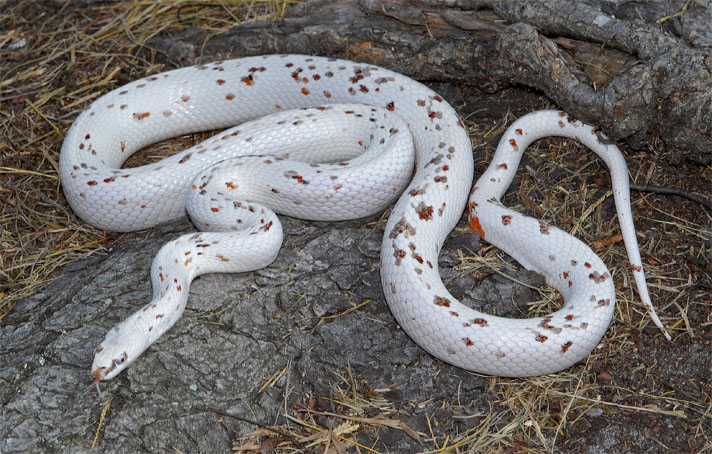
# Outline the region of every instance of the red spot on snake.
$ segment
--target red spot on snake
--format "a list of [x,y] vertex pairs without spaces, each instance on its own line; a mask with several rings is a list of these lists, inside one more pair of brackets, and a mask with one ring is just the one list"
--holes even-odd
[[88,180],[87,185],[92,186],[99,184],[95,181],[89,181]]
[[566,315],[565,319],[568,321],[570,321],[574,319],[574,315],[572,314],[568,314],[570,315]]
[[464,341],[466,346],[473,346],[474,344],[470,338],[468,337],[466,337],[462,339]]
[[483,327],[488,326],[488,324],[486,320],[482,318],[477,318],[471,321],[473,322],[473,323],[479,326]]
[[213,212],[217,212],[216,213],[220,211],[219,208],[211,208],[212,213]]
[[422,201],[421,204],[417,207],[417,211],[420,219],[423,220],[430,220],[432,217],[433,211],[433,207],[431,206],[426,206]]
[[504,226],[510,225],[511,221],[511,216],[507,215],[503,215],[502,218],[502,222]]
[[630,265],[630,269],[635,272],[641,272],[642,270],[642,266],[638,265]]
[[393,102],[389,102],[386,106],[386,108],[390,111],[394,111],[395,109],[394,103]]
[[537,333],[535,340],[541,343],[543,343],[548,340],[548,337],[544,335],[538,334]]
[[505,163],[504,163],[497,165],[497,168],[500,169],[507,170],[508,168],[507,164]]
[[305,95],[309,95],[310,91],[305,88],[307,87],[303,87],[301,90],[302,94]]
[[[224,184],[229,188],[234,190],[236,187],[234,183],[232,182],[228,182]],[[195,185],[193,185],[194,190],[195,189]]]
[[133,117],[138,120],[142,120],[149,117],[151,113],[147,112],[143,112],[145,113],[135,113],[134,112]]
[[516,140],[514,139],[510,139],[510,142],[509,140],[510,145],[511,145],[516,148],[517,146]]
[[240,80],[248,86],[252,86],[254,85],[253,76],[251,75],[243,77]]
[[[163,314],[159,314],[154,317],[157,319],[159,319],[163,317],[165,315]],[[180,288],[179,289],[180,291]]]
[[235,95],[233,94],[229,94],[225,96],[226,100],[230,101],[234,99],[235,97]]
[[476,217],[470,217],[469,224],[473,231],[477,233],[480,233],[482,241],[483,240],[485,239],[485,233],[479,221],[479,218],[475,216]]
[[566,353],[568,350],[572,345],[572,341],[569,341],[562,345],[561,350],[562,353]]
[[522,129],[518,128],[514,130],[516,131],[515,132],[519,135],[523,135],[523,133]]
[[434,296],[434,302],[437,306],[446,307],[450,307],[450,300],[446,298],[438,296]]

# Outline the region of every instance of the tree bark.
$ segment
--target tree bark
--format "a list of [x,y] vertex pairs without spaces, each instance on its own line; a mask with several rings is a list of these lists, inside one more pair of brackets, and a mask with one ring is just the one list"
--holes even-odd
[[195,29],[151,39],[148,46],[175,64],[190,64],[204,55],[227,57],[274,53],[303,53],[329,55],[378,64],[426,82],[449,82],[491,94],[512,86],[538,91],[555,105],[585,121],[601,126],[613,142],[626,142],[632,149],[646,149],[655,138],[680,152],[672,155],[676,161],[687,158],[704,165],[712,163],[712,59],[710,55],[712,11],[692,2],[685,13],[659,25],[655,21],[677,11],[681,3],[661,0],[646,2],[644,7],[624,2],[551,0],[513,1],[486,0],[414,1],[385,0],[312,0],[292,8],[282,20],[275,22],[256,22],[235,27],[231,32],[217,36]]

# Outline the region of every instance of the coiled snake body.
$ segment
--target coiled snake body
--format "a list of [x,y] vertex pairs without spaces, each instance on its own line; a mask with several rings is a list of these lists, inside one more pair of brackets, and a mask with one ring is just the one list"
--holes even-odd
[[[473,176],[473,157],[468,133],[452,107],[432,90],[398,73],[370,65],[335,59],[294,55],[277,55],[230,60],[174,70],[132,82],[97,99],[72,125],[61,150],[60,169],[65,196],[79,217],[98,228],[119,231],[139,230],[182,216],[186,209],[202,232],[184,235],[162,247],[151,269],[154,300],[112,329],[96,351],[91,374],[97,379],[110,379],[126,367],[179,319],[186,305],[191,280],[202,273],[248,271],[269,265],[277,255],[283,235],[275,212],[310,219],[351,219],[378,212],[400,195],[386,226],[381,253],[382,286],[388,305],[402,328],[423,348],[443,361],[477,372],[506,376],[528,376],[554,372],[568,367],[588,355],[604,334],[614,313],[615,291],[608,269],[589,247],[565,232],[507,209],[499,201],[514,175],[525,147],[538,138],[551,135],[572,137],[582,141],[606,161],[611,172],[619,219],[641,299],[651,309],[631,217],[626,164],[618,148],[602,143],[593,128],[555,111],[537,112],[518,119],[505,134],[490,165],[469,195]],[[526,267],[540,272],[565,298],[565,307],[545,317],[511,320],[477,312],[458,302],[444,286],[438,272],[438,255],[444,240],[460,218],[466,202],[470,224],[487,241],[507,252]],[[189,132],[233,126],[240,125],[185,151],[143,168],[121,170],[121,165],[132,153],[149,144]]]

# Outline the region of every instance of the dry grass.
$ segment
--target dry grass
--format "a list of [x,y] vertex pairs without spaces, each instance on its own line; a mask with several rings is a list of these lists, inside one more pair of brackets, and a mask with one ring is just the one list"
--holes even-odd
[[[280,17],[292,0],[223,0],[220,5],[191,1],[94,3],[90,1],[64,2],[0,2],[0,113],[0,225],[0,321],[7,316],[17,301],[34,293],[56,269],[93,254],[107,252],[117,235],[90,228],[75,217],[62,197],[57,163],[63,136],[78,112],[101,94],[130,80],[161,70],[148,58],[142,43],[154,35],[197,26],[217,35],[244,21]],[[396,404],[385,397],[386,390],[370,390],[346,369],[343,373],[334,373],[332,396],[311,396],[306,403],[284,410],[292,425],[278,428],[286,437],[264,428],[236,440],[236,451],[260,450],[270,437],[281,438],[279,452],[295,452],[293,440],[320,452],[342,452],[348,446],[356,446],[356,433],[376,433],[379,427],[393,427],[436,448],[432,452],[544,452],[556,444],[556,439],[594,407],[605,413],[619,409],[641,415],[654,414],[699,421],[701,434],[710,428],[710,407],[704,402],[661,391],[640,390],[606,377],[611,363],[595,373],[589,363],[615,357],[621,361],[635,349],[635,333],[650,323],[632,290],[624,249],[616,234],[619,226],[606,207],[611,198],[601,177],[606,170],[569,141],[555,141],[551,147],[536,146],[525,162],[538,171],[523,170],[518,200],[506,201],[579,236],[611,264],[618,291],[617,321],[587,363],[560,374],[526,380],[488,379],[488,390],[496,402],[488,413],[468,416],[471,428],[453,438],[444,437],[430,419],[427,432],[417,432],[398,419]],[[697,279],[696,271],[686,264],[689,256],[703,259],[710,256],[709,215],[702,211],[690,216],[690,204],[677,210],[665,208],[666,198],[635,195],[637,222],[642,231],[663,231],[665,242],[641,235],[641,250],[656,252],[643,255],[654,299],[660,309],[675,307],[663,321],[680,336],[695,329],[685,315],[697,305],[711,305],[709,294],[690,284]],[[631,167],[637,180],[665,183],[665,154],[633,156]],[[505,265],[495,249],[485,248],[475,256],[462,256],[461,272],[476,275]],[[475,143],[487,143],[503,129],[504,119],[489,129],[470,129]],[[534,312],[547,311],[556,305],[557,294],[543,291],[541,300],[533,305]],[[313,402],[321,399],[340,408],[340,413],[325,412]],[[699,176],[703,182],[712,180],[709,169]],[[554,180],[541,176],[559,174]],[[376,452],[363,446],[360,452]]]

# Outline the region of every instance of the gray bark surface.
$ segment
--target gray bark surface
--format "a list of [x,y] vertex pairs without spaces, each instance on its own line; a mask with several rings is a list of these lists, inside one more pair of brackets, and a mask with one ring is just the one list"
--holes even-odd
[[192,29],[181,34],[154,38],[148,44],[177,64],[192,63],[199,55],[227,56],[275,53],[304,53],[336,56],[375,63],[423,81],[451,82],[492,92],[511,86],[526,87],[539,92],[563,110],[587,122],[601,126],[612,141],[627,143],[632,149],[645,149],[651,136],[659,137],[670,147],[680,149],[683,157],[702,164],[712,163],[712,31],[712,9],[698,7],[680,19],[666,22],[661,28],[654,21],[678,10],[680,5],[678,1],[636,2],[547,0],[529,1],[414,1],[339,0],[307,2],[296,7],[280,22],[259,22],[235,28],[232,32],[208,38],[208,32]]
[[[152,298],[149,277],[150,262],[161,245],[177,235],[194,229],[187,221],[165,226],[148,240],[132,235],[119,242],[111,254],[77,263],[57,275],[46,291],[24,301],[13,313],[0,334],[0,342],[7,348],[0,371],[0,400],[4,403],[0,416],[0,452],[81,452],[89,449],[101,405],[111,395],[111,418],[102,430],[101,452],[164,451],[175,446],[184,452],[217,452],[231,445],[231,435],[253,431],[252,425],[230,419],[216,425],[218,416],[204,410],[207,406],[269,424],[284,410],[285,403],[309,396],[328,397],[350,367],[359,378],[359,385],[377,389],[399,384],[388,396],[411,406],[426,397],[441,401],[459,393],[464,402],[488,403],[483,391],[486,379],[443,364],[422,351],[400,330],[383,302],[378,263],[384,219],[372,218],[370,228],[360,221],[337,223],[304,223],[287,217],[285,245],[273,265],[253,273],[202,276],[191,285],[189,305],[182,319],[138,360],[114,380],[102,384],[103,397],[92,389],[86,392],[93,350],[109,328]],[[442,275],[455,295],[491,306],[499,301],[524,302],[533,299],[532,291],[497,275],[476,285],[453,270],[455,247],[477,242],[469,233],[455,240],[441,258]],[[388,429],[378,435],[393,452],[416,452],[421,445],[401,431]],[[429,406],[416,410],[408,421],[416,430],[428,432],[421,417],[434,409]],[[524,273],[516,278],[535,287],[543,282],[535,273]],[[260,390],[282,367],[287,371],[274,385]],[[344,310],[370,299],[364,308],[339,316]],[[319,402],[324,411],[341,411],[341,406]],[[498,310],[517,317],[516,304]],[[466,413],[477,410],[468,405],[461,409]]]

